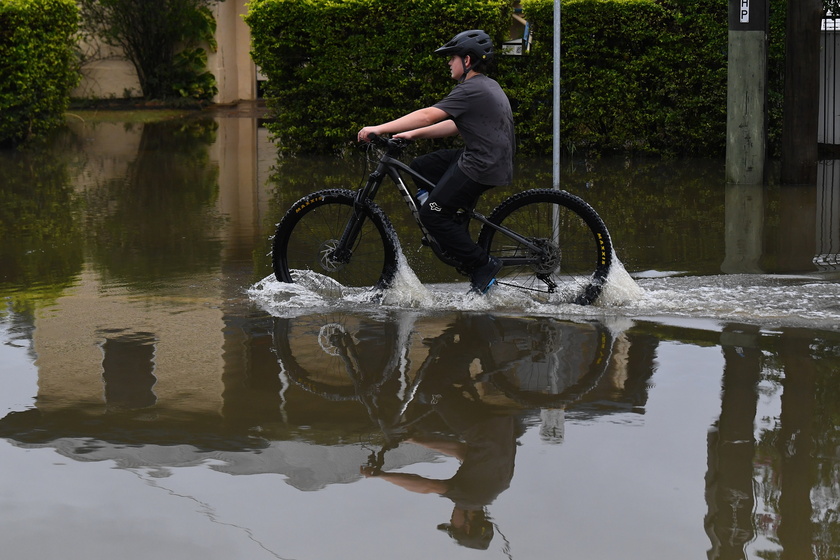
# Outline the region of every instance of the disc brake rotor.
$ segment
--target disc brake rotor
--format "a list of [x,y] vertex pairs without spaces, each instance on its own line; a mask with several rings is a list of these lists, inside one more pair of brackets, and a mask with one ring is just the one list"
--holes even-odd
[[539,260],[532,265],[535,273],[539,275],[548,275],[559,271],[562,259],[562,248],[546,239],[538,239],[533,242],[542,249],[539,255]]
[[319,260],[322,267],[325,271],[331,272],[335,272],[340,270],[344,267],[345,263],[338,261],[333,258],[338,242],[339,241],[335,239],[323,241],[319,248],[320,259]]

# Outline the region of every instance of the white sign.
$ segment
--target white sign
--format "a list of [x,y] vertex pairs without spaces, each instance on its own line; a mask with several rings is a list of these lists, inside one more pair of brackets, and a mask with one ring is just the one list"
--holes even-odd
[[739,11],[740,23],[749,23],[750,9],[749,0],[740,0],[740,6]]

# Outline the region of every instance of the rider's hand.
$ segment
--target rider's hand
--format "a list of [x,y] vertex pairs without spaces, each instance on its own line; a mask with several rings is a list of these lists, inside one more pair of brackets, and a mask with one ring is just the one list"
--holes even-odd
[[357,138],[358,142],[370,142],[370,134],[380,135],[379,128],[380,127],[372,126],[363,127],[358,133]]

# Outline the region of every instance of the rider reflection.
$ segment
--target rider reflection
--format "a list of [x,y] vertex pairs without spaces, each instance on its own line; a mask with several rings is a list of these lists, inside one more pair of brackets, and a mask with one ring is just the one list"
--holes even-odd
[[[513,475],[517,440],[524,432],[523,422],[517,415],[500,412],[481,400],[470,374],[478,358],[483,369],[489,367],[488,352],[495,340],[486,336],[494,331],[474,325],[458,324],[471,319],[462,317],[432,343],[441,345],[435,359],[430,363],[420,386],[419,399],[431,406],[435,419],[443,422],[443,430],[419,431],[405,440],[457,459],[462,464],[450,479],[433,479],[410,473],[382,472],[372,467],[362,467],[364,476],[376,476],[411,491],[421,493],[435,493],[452,501],[453,509],[449,522],[438,525],[462,546],[486,550],[494,536],[494,526],[485,509],[510,485]],[[428,417],[422,426],[432,424]]]
[[[339,321],[317,315],[279,321],[275,329],[276,352],[289,379],[307,391],[335,401],[355,401],[363,405],[385,439],[378,451],[373,450],[361,472],[366,477],[376,476],[416,493],[435,493],[450,500],[454,506],[449,521],[438,526],[463,546],[487,549],[497,530],[486,510],[510,485],[513,476],[517,441],[525,432],[525,419],[536,419],[536,411],[559,412],[594,389],[610,364],[612,341],[609,330],[597,323],[572,323],[549,319],[508,317],[458,312],[441,332],[439,320],[433,317],[422,323],[413,314],[382,322],[346,317]],[[438,479],[412,473],[383,471],[388,453],[406,441],[458,459],[460,466],[450,478]],[[561,441],[555,434],[563,432],[554,415],[546,414],[551,420],[552,441]],[[418,348],[416,333],[440,333],[422,340],[424,348]],[[389,465],[406,465],[392,456]]]

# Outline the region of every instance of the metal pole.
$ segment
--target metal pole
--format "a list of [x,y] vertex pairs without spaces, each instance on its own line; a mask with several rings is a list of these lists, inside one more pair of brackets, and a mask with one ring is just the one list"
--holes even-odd
[[553,16],[554,22],[553,65],[553,185],[555,189],[560,189],[560,102],[561,52],[560,48],[561,30],[561,0],[554,0],[554,12]]

